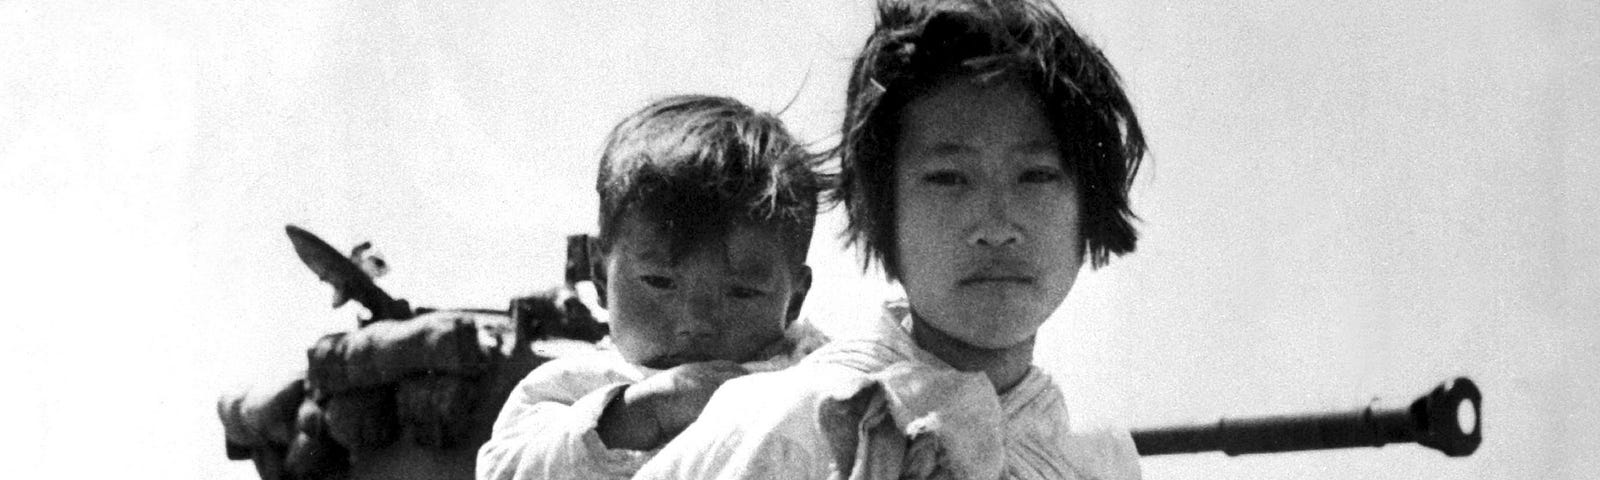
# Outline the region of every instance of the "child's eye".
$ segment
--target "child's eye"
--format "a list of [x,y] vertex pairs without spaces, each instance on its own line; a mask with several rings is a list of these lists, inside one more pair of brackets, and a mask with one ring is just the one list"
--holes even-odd
[[667,277],[650,275],[639,276],[640,281],[653,288],[662,289],[671,289],[675,287],[675,284],[673,280]]
[[953,171],[937,171],[927,173],[922,176],[922,181],[930,184],[946,186],[956,186],[968,184],[967,179],[963,174]]
[[1065,175],[1061,171],[1054,169],[1037,168],[1028,170],[1022,173],[1018,181],[1024,183],[1051,183],[1058,182],[1064,179]]
[[734,287],[729,290],[729,295],[737,299],[751,299],[765,295],[765,292],[755,289],[743,287]]

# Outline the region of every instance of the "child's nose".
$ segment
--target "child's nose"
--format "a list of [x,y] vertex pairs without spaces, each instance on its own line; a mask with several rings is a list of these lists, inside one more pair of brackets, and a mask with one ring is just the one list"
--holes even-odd
[[717,332],[717,319],[720,312],[718,303],[713,299],[697,296],[688,300],[686,307],[675,325],[675,334],[680,337],[696,337],[711,336]]
[[1002,247],[1020,243],[1023,239],[1022,229],[1012,219],[1011,207],[1014,200],[1009,193],[999,188],[984,193],[978,201],[980,205],[975,209],[978,216],[976,224],[968,234],[967,240],[970,245],[986,247]]

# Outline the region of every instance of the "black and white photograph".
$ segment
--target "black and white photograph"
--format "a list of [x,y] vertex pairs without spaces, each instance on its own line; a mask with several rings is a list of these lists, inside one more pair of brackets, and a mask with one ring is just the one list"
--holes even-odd
[[0,352],[6,478],[337,479],[1216,479],[1583,479],[1600,469],[1600,315],[1600,3],[1575,0],[1500,2],[1116,2],[1079,0],[259,1],[0,2],[0,270],[6,273]]

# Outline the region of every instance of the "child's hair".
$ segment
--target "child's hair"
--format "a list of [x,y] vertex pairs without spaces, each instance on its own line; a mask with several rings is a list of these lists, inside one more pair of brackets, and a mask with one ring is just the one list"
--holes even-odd
[[674,262],[704,243],[724,237],[736,222],[773,227],[781,231],[791,266],[804,264],[815,221],[821,179],[816,169],[817,158],[793,137],[776,116],[756,111],[732,98],[698,95],[680,95],[658,100],[620,122],[609,135],[600,164],[596,186],[600,199],[600,230],[597,246],[608,252],[616,238],[622,217],[629,211],[637,212],[644,220],[661,228],[669,238],[668,251]]
[[848,212],[847,241],[864,249],[866,262],[880,261],[890,278],[899,278],[895,257],[894,152],[902,110],[912,101],[948,79],[994,80],[1015,78],[1038,94],[1062,149],[1063,167],[1078,187],[1083,248],[1095,267],[1106,264],[1110,255],[1134,251],[1137,236],[1127,194],[1146,149],[1142,132],[1113,67],[1099,50],[1079,35],[1048,0],[879,0],[878,23],[855,61],[847,93],[846,116],[842,127],[840,183],[832,200],[845,202]]

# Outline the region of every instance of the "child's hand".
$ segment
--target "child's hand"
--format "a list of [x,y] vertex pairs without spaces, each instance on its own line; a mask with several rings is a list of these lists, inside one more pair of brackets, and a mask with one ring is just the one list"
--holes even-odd
[[600,419],[597,430],[606,447],[645,450],[657,448],[675,436],[696,419],[718,387],[726,381],[750,373],[745,368],[731,361],[715,360],[707,362],[688,363],[660,372],[626,388],[606,409]]

